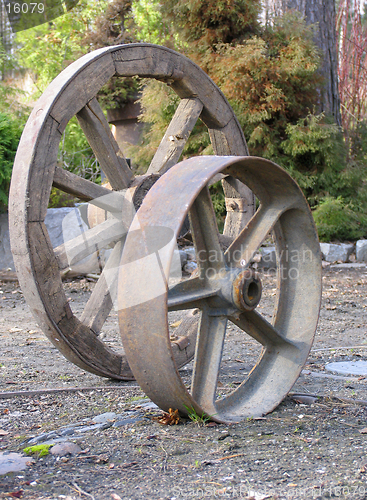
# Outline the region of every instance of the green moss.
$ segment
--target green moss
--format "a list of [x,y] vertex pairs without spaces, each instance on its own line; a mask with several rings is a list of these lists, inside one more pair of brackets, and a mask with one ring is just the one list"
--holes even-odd
[[53,446],[53,444],[42,444],[40,445],[36,445],[24,448],[23,451],[28,455],[37,455],[38,458],[49,455],[49,448]]

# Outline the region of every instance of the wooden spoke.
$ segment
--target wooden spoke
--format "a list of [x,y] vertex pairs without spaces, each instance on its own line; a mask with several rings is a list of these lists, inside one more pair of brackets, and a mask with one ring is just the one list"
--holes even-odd
[[209,268],[217,273],[221,271],[225,266],[225,260],[219,239],[219,235],[213,207],[208,188],[206,186],[200,193],[189,212],[190,221],[194,242],[196,249],[196,255],[201,277],[203,280],[206,276],[206,272]]
[[88,201],[110,194],[111,190],[87,180],[64,169],[59,167],[56,167],[53,180],[53,186],[61,190],[78,198],[83,201]]
[[222,355],[224,341],[226,329],[227,319],[225,316],[210,316],[210,310],[206,307],[202,312],[199,329],[195,357],[194,371],[193,375],[191,391],[193,399],[210,412],[214,406],[215,394]]
[[255,311],[247,311],[240,315],[239,320],[231,316],[229,319],[240,328],[260,343],[265,347],[270,347],[276,345],[281,346],[288,345],[296,347],[278,332],[275,327],[263,318],[260,314]]
[[58,262],[60,270],[63,270],[72,265],[76,262],[90,255],[99,249],[122,238],[122,236],[126,233],[126,229],[122,222],[118,221],[115,219],[107,219],[106,221],[59,246],[54,249],[54,252]]
[[109,181],[112,188],[116,190],[126,189],[133,179],[133,174],[128,165],[113,136],[103,112],[98,103],[97,99],[93,98],[84,108],[77,113],[77,117],[80,125],[93,151]]
[[197,277],[179,283],[168,291],[168,306],[169,310],[191,309],[191,308],[202,307],[202,302],[207,298],[215,296],[217,292],[217,290],[206,288],[203,280]]
[[171,167],[178,162],[187,140],[197,121],[204,106],[198,98],[190,98],[181,100],[173,118],[154,156],[147,172],[148,174],[157,173],[163,174]]
[[254,256],[265,239],[266,239],[281,215],[285,209],[284,207],[273,206],[267,207],[261,205],[259,209],[247,225],[229,247],[226,252],[225,255],[227,263],[235,267],[243,267],[250,263]]
[[98,334],[99,333],[111,310],[117,293],[118,267],[120,263],[123,245],[123,241],[119,241],[115,246],[108,260],[98,281],[95,286],[91,295],[87,303],[80,319],[82,323],[92,329],[94,333]]

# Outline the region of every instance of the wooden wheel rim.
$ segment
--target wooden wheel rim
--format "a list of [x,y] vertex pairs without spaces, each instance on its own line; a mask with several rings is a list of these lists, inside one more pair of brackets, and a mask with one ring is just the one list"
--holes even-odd
[[[185,415],[191,407],[199,414],[205,413],[220,422],[231,422],[267,413],[277,406],[294,384],[305,362],[312,344],[317,324],[321,297],[321,257],[315,225],[308,205],[300,189],[285,171],[270,161],[258,158],[196,157],[177,165],[159,179],[148,194],[139,210],[128,234],[122,257],[119,285],[119,318],[124,347],[136,379],[148,396],[165,411],[178,408]],[[163,293],[153,288],[149,301],[139,288],[126,288],[130,276],[138,276],[140,263],[146,256],[143,250],[137,254],[135,248],[150,248],[146,235],[150,227],[164,227],[176,236],[188,210],[197,252],[204,252],[199,275],[168,291],[167,284]],[[283,271],[278,276],[278,301],[273,326],[254,310],[246,311],[233,307],[235,302],[229,292],[241,267],[247,269],[249,262],[271,229],[275,231],[280,266]],[[225,254],[221,254],[214,213],[206,186],[212,176],[219,172],[227,173],[247,184],[260,200],[260,208]],[[217,400],[215,394],[227,318],[263,345],[262,355],[246,380],[229,395]],[[167,318],[168,307],[175,309],[198,307],[202,309],[194,365],[191,394],[186,388],[177,370],[169,342]],[[171,253],[160,253],[159,266],[145,266],[145,283],[157,283],[169,274]],[[172,201],[172,185],[174,178],[180,194]],[[298,259],[290,262],[288,257],[294,251],[301,252]],[[210,267],[215,270],[214,280],[205,271]],[[212,248],[219,257],[208,259]],[[147,366],[144,361],[149,354],[151,361]],[[291,267],[298,273],[290,272]],[[217,302],[210,302],[214,297]]]
[[[66,182],[61,169],[57,167],[57,155],[60,139],[70,118],[77,114],[80,122],[86,121],[86,115],[96,114],[102,120],[95,98],[98,91],[113,75],[150,77],[168,82],[181,98],[180,106],[201,119],[208,127],[215,154],[248,155],[245,139],[231,108],[221,92],[201,69],[185,57],[169,49],[148,44],[131,44],[100,49],[83,57],[69,66],[53,81],[34,107],[23,133],[14,164],[9,201],[9,220],[11,245],[18,277],[25,297],[37,321],[51,342],[71,361],[80,367],[98,375],[123,380],[132,378],[126,357],[115,353],[98,338],[90,327],[84,324],[73,314],[62,287],[58,264],[44,223],[51,187],[55,182],[58,187]],[[113,179],[109,178],[113,189],[120,190],[126,188],[134,181],[119,155],[112,151],[113,161]],[[177,161],[177,151],[161,167],[159,155],[153,161],[147,173],[162,173]],[[185,364],[193,354],[192,348],[194,341],[183,351],[175,347],[179,364]],[[115,146],[109,143],[106,152],[105,145],[108,132],[103,131],[103,152],[99,158],[102,162]],[[88,186],[92,198],[107,194],[100,189]],[[68,179],[68,192],[72,192],[73,179]],[[166,135],[172,134],[169,128]],[[188,338],[193,337],[189,330]],[[106,128],[106,122],[101,125]]]

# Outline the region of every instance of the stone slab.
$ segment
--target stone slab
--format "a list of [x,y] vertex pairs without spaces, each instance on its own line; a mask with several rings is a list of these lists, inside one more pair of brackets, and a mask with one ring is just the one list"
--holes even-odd
[[325,367],[326,370],[346,375],[352,375],[367,376],[367,360],[360,360],[356,361],[335,362],[326,364]]

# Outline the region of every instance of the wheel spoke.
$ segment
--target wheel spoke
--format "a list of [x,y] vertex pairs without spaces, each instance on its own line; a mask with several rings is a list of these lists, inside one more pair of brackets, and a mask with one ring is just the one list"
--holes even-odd
[[125,158],[113,136],[102,110],[98,103],[97,99],[93,98],[84,108],[77,113],[77,117],[80,125],[94,153],[100,164],[101,168],[106,175],[111,185],[112,189],[117,190],[126,189],[133,179],[133,174],[128,165]]
[[53,186],[61,190],[78,198],[83,201],[89,201],[111,193],[111,190],[80,177],[60,167],[56,167],[53,182]]
[[162,174],[178,162],[187,140],[197,121],[204,106],[198,98],[189,98],[181,100],[173,118],[154,156],[147,172],[148,174],[157,173]]
[[131,211],[133,207],[132,203],[126,198],[123,192],[116,192],[82,178],[57,166],[55,172],[53,182],[53,186],[61,190],[66,193],[74,195],[83,201],[88,201],[93,205],[114,214],[116,218],[121,218],[124,211]]
[[196,252],[197,261],[200,272],[200,277],[204,280],[209,269],[213,270],[218,274],[225,266],[225,260],[219,239],[219,235],[213,207],[208,188],[206,186],[199,194],[189,212],[190,221]]
[[231,316],[228,318],[240,328],[260,343],[265,347],[281,346],[288,345],[296,348],[296,346],[285,338],[283,337],[281,333],[258,313],[255,311],[248,311],[241,314],[238,318]]
[[272,206],[268,207],[264,206],[260,206],[260,208],[239,235],[228,248],[225,254],[226,260],[228,264],[237,267],[244,266],[251,262],[251,261],[261,245],[275,225],[279,218],[286,209],[285,207]]
[[54,253],[58,261],[60,270],[62,270],[74,264],[80,260],[92,254],[96,251],[111,243],[118,241],[126,233],[126,229],[123,223],[113,218],[114,219],[109,219],[95,227],[86,231],[78,236],[55,248]]
[[197,307],[202,307],[202,301],[207,298],[216,295],[217,290],[206,288],[204,282],[198,277],[193,278],[179,283],[169,290],[168,295],[168,309],[172,311],[175,310],[196,308]]
[[198,334],[191,391],[193,398],[208,412],[214,411],[214,406],[215,394],[222,355],[224,341],[227,321],[226,316],[211,316],[209,308],[205,308],[202,312]]
[[115,246],[87,303],[80,319],[82,323],[92,329],[95,334],[99,333],[111,310],[117,294],[118,268],[120,263],[123,244],[120,240]]

